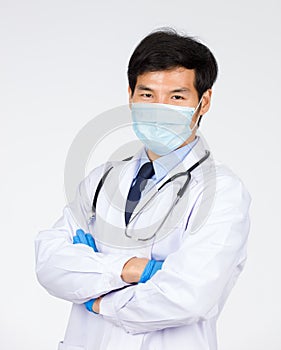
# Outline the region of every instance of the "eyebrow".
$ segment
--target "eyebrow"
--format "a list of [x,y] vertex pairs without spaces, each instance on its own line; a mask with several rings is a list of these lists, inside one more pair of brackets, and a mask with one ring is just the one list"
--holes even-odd
[[154,90],[144,85],[139,85],[135,88],[138,90],[143,90],[152,91]]
[[189,89],[185,87],[181,87],[183,88],[179,88],[171,91],[172,93],[181,92],[190,92],[190,89]]
[[[180,87],[182,88],[178,88],[171,91],[169,92],[171,93],[188,92],[190,92],[190,89],[185,87]],[[136,87],[137,90],[143,90],[152,92],[155,91],[147,86],[141,84]]]

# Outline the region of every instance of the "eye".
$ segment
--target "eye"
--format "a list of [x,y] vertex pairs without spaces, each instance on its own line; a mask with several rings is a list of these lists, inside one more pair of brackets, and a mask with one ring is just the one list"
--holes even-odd
[[172,99],[176,100],[180,100],[184,99],[184,97],[179,95],[176,95],[172,96]]
[[151,98],[152,96],[152,94],[148,93],[143,93],[145,94],[141,94],[140,96],[146,98]]

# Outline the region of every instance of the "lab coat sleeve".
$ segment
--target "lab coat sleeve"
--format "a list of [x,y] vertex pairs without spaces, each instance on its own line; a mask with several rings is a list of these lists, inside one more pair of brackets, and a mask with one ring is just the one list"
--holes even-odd
[[54,225],[51,229],[40,231],[35,240],[36,262],[36,271],[38,280],[49,293],[57,297],[76,303],[81,303],[127,285],[121,278],[122,269],[125,263],[131,256],[123,254],[111,254],[95,253],[91,247],[81,244],[73,244],[73,237],[79,227],[89,233],[88,220],[91,213],[92,198],[98,182],[102,175],[102,171],[99,168],[82,181],[78,189],[75,200],[64,208],[63,215]]
[[162,267],[148,282],[127,288],[123,290],[104,296],[100,305],[100,313],[110,321],[123,328],[128,333],[135,334],[155,331],[171,327],[177,327],[194,323],[208,319],[218,315],[227,297],[244,265],[246,258],[246,244],[249,228],[248,212],[250,201],[250,197],[239,179],[228,176],[217,179],[215,199],[206,220],[199,230],[193,233],[188,232],[188,227],[181,247],[167,257]]

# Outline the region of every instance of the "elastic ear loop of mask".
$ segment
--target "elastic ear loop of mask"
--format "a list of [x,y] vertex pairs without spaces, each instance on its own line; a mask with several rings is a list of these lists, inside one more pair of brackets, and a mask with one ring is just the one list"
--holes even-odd
[[[198,117],[195,124],[194,125],[191,130],[192,133],[198,125],[200,119],[201,119],[199,115]],[[193,114],[194,116],[195,114],[199,108],[200,104],[201,105],[203,97],[203,94]]]

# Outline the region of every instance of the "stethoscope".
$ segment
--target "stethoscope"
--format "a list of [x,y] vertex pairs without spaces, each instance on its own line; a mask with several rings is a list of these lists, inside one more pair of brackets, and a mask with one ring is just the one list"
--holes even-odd
[[[172,211],[179,201],[183,196],[186,190],[191,179],[191,172],[204,162],[208,157],[209,157],[210,153],[207,149],[204,156],[186,171],[180,172],[174,175],[163,183],[158,189],[158,191],[150,197],[150,198],[141,208],[138,212],[131,216],[130,220],[128,224],[125,229],[125,236],[136,241],[148,241],[154,238],[161,229]],[[167,213],[159,226],[152,235],[146,238],[134,237],[128,234],[128,225],[135,221],[137,217],[139,217],[149,204],[155,197],[164,186],[178,178],[186,175],[186,180],[183,185],[178,191],[175,199],[169,209]]]

